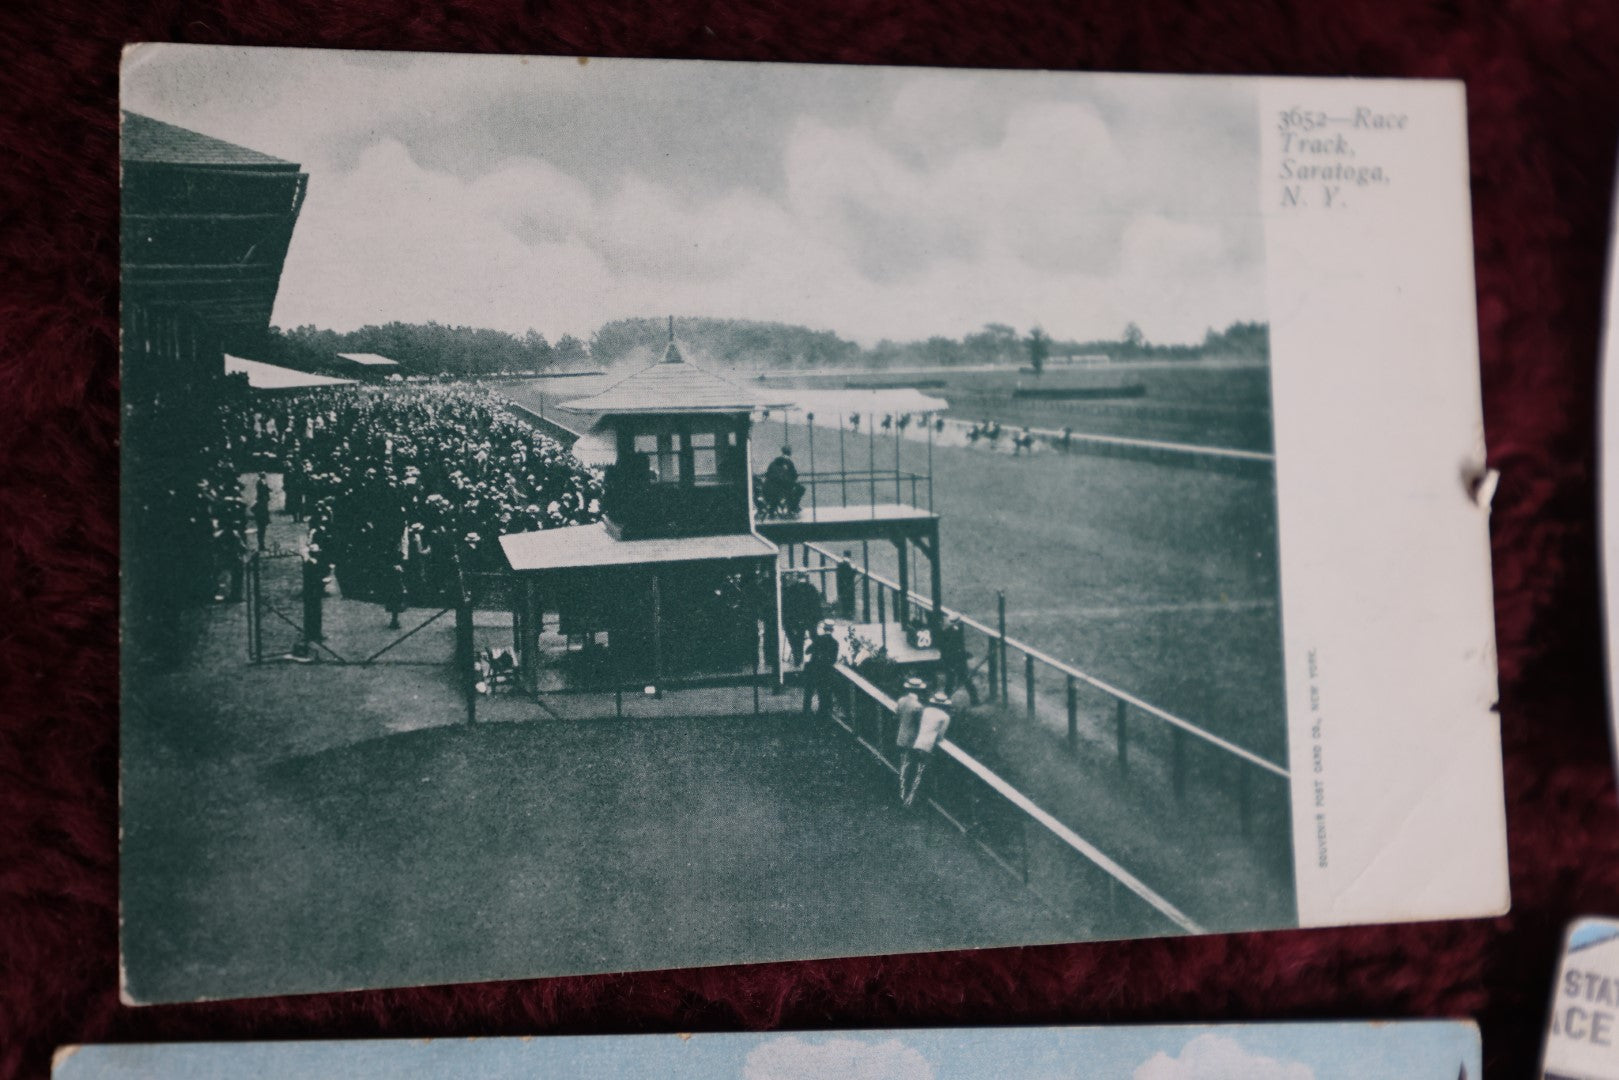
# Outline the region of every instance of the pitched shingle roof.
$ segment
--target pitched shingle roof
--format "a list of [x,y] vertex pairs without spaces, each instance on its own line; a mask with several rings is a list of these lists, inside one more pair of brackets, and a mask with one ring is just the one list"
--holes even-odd
[[297,169],[295,164],[273,156],[141,115],[125,111],[122,116],[121,157],[124,162],[216,166]]
[[566,402],[560,406],[572,412],[605,414],[706,412],[742,412],[781,404],[685,361],[672,339],[666,348],[663,359],[614,383],[595,395]]

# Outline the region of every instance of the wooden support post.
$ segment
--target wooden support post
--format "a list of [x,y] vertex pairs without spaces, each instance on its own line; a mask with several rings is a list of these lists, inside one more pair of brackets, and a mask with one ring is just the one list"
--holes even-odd
[[877,592],[878,601],[877,610],[877,620],[880,628],[881,644],[885,650],[887,646],[887,619],[885,607],[885,590],[879,585]]
[[997,645],[1000,660],[999,671],[1000,680],[999,687],[999,698],[1004,703],[1009,703],[1009,682],[1006,621],[1006,603],[1004,591],[997,591],[998,632]]
[[996,641],[992,640],[988,642],[987,667],[987,696],[990,701],[996,700],[999,686],[999,667],[1000,653]]
[[773,607],[772,619],[774,644],[771,651],[772,668],[778,693],[786,683],[782,655],[782,643],[785,634],[782,617],[782,599],[781,576],[776,565],[772,563]]
[[1071,674],[1066,676],[1067,741],[1069,751],[1077,754],[1079,741],[1078,726],[1078,680]]
[[1128,704],[1120,698],[1116,703],[1115,717],[1118,761],[1122,772],[1128,772],[1129,766],[1129,750],[1127,720]]
[[845,507],[848,505],[846,456],[845,447],[845,417],[840,411],[838,431],[839,438],[840,484],[840,493],[841,505]]
[[930,414],[927,419],[928,431],[927,466],[928,472],[927,479],[928,501],[927,508],[929,512],[933,512],[933,493],[934,489],[933,478],[933,455],[935,432],[934,419]]
[[811,506],[811,520],[815,519],[817,507],[817,490],[818,484],[815,474],[815,457],[813,429],[814,425],[814,412],[806,413],[806,434],[808,445],[809,464],[810,468],[809,491]]
[[872,620],[871,588],[869,542],[862,539],[862,555],[864,572],[862,576],[862,622],[869,624]]
[[932,604],[930,624],[936,643],[942,631],[943,623],[942,598],[942,551],[940,545],[937,522],[933,522],[931,541],[927,554],[930,562],[930,589]]
[[868,453],[868,477],[870,488],[870,516],[874,519],[876,515],[876,481],[875,436],[876,426],[875,422],[868,422],[868,431],[869,446]]
[[657,572],[652,572],[651,579],[652,623],[653,641],[653,684],[656,696],[661,698],[663,685],[662,628],[660,579]]
[[538,694],[539,634],[542,622],[541,605],[536,583],[530,575],[524,582],[524,590],[519,602],[524,611],[522,640],[518,657],[522,679],[531,693]]
[[1025,678],[1026,702],[1027,719],[1032,723],[1036,718],[1035,675],[1035,660],[1033,656],[1025,654],[1024,674]]
[[899,589],[894,602],[894,614],[896,621],[903,626],[908,620],[908,602],[910,587],[910,557],[908,540],[902,537],[893,540],[898,558],[898,569]]
[[903,437],[898,421],[898,417],[894,418],[895,454],[895,476],[896,504],[903,504],[901,469],[901,445]]

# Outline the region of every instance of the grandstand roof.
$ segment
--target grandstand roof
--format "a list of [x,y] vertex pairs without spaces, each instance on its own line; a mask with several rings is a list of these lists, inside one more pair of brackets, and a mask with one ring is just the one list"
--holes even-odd
[[336,355],[341,358],[357,364],[369,366],[398,366],[398,362],[389,358],[373,353],[337,353]]
[[182,310],[217,329],[226,350],[251,351],[262,342],[273,308],[287,251],[309,179],[296,164],[134,113],[123,113],[121,145],[121,284],[124,303],[139,308]]
[[506,558],[513,571],[531,571],[629,565],[693,562],[751,558],[774,558],[779,550],[773,543],[749,533],[698,537],[619,540],[613,537],[602,522],[593,524],[506,535],[499,538]]
[[250,388],[257,390],[283,390],[354,384],[354,380],[337,378],[304,372],[263,362],[246,359],[227,354],[225,358],[225,370],[227,374],[247,374]]
[[125,111],[122,115],[121,154],[122,161],[177,165],[240,166],[255,168],[278,168],[297,171],[296,164],[261,152],[135,113]]

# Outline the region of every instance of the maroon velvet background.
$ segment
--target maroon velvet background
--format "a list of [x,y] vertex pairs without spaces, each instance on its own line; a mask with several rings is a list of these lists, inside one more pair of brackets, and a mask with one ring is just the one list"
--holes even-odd
[[[0,1077],[44,1075],[52,1046],[68,1041],[623,1032],[791,1027],[1449,1016],[1480,1019],[1490,1077],[1531,1075],[1561,928],[1577,913],[1619,913],[1619,838],[1600,669],[1593,513],[1594,390],[1608,212],[1619,119],[1619,4],[1236,0],[1202,6],[1181,0],[1094,5],[906,0],[830,4],[734,0],[388,3],[383,0],[169,0],[127,10],[100,0],[0,4],[0,654]],[[116,101],[119,46],[128,40],[905,64],[1465,78],[1468,87],[1481,339],[1490,463],[1502,472],[1493,523],[1514,911],[1502,920],[772,965],[129,1010],[117,1002],[116,310],[117,300]]]

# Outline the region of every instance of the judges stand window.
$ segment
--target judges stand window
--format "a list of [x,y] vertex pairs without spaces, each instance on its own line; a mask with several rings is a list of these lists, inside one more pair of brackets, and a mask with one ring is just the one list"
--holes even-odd
[[698,485],[713,485],[721,482],[718,453],[718,445],[717,436],[711,432],[699,432],[688,435],[692,458],[693,482]]
[[680,482],[679,454],[672,436],[668,434],[657,435],[639,434],[634,437],[634,447],[636,451],[647,455],[648,462],[656,482],[661,483],[675,484]]

